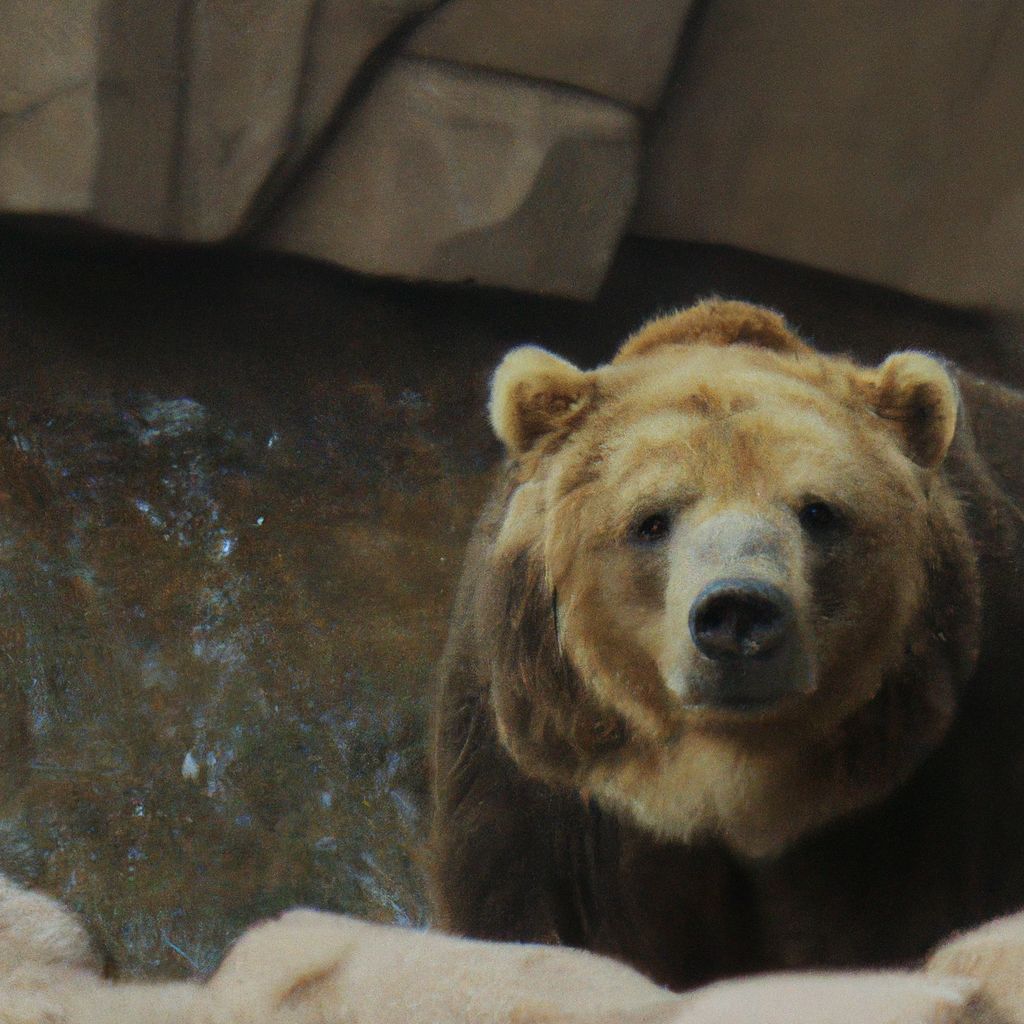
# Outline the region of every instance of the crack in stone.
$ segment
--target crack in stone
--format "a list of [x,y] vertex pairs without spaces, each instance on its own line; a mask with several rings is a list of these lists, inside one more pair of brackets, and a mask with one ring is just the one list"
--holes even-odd
[[0,111],[0,123],[21,122],[29,119],[41,110],[54,102],[83,89],[92,86],[95,81],[91,78],[80,78],[62,84],[39,97],[20,109],[11,111]]
[[402,53],[406,42],[423,24],[452,0],[435,0],[424,8],[411,10],[373,46],[342,92],[331,114],[301,151],[296,151],[301,137],[300,123],[309,88],[308,78],[314,42],[313,36],[323,12],[323,0],[314,0],[308,21],[291,123],[281,152],[254,196],[240,224],[238,234],[250,238],[267,229],[290,193],[301,187],[306,175],[337,135],[341,126],[358,106],[378,80]]

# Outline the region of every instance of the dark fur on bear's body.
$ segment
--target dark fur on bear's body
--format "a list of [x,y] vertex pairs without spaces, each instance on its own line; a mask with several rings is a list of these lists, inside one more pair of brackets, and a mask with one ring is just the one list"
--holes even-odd
[[[622,958],[660,982],[681,988],[721,976],[778,968],[903,963],[919,958],[950,933],[1024,906],[1024,538],[1021,511],[1024,506],[1024,395],[959,375],[962,408],[954,443],[940,472],[961,497],[967,529],[976,547],[982,606],[980,657],[958,696],[956,718],[946,737],[904,784],[882,802],[825,825],[771,858],[743,859],[712,840],[692,845],[658,841],[636,825],[603,809],[570,784],[534,781],[521,770],[498,737],[491,685],[492,664],[508,657],[501,645],[515,644],[543,659],[549,638],[531,627],[541,609],[522,609],[533,591],[529,580],[513,581],[504,612],[511,620],[507,635],[480,635],[479,608],[496,600],[486,558],[513,487],[510,474],[500,481],[472,542],[442,670],[434,724],[434,896],[440,925],[468,936],[566,943]],[[558,742],[615,746],[614,730]],[[946,595],[954,618],[960,594]],[[872,713],[885,716],[884,693]],[[570,699],[587,702],[585,693],[569,693]]]

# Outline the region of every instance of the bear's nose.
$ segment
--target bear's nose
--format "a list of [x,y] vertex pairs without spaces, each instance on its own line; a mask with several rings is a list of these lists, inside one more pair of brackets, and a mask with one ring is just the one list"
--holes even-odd
[[765,657],[778,647],[787,634],[793,619],[792,604],[784,592],[771,583],[753,579],[724,579],[711,582],[699,593],[690,610],[689,625],[692,638],[701,653],[713,660]]

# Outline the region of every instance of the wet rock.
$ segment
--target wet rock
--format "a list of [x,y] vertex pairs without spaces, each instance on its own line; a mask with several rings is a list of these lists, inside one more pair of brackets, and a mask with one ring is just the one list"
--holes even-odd
[[361,271],[432,280],[466,281],[584,297],[597,291],[634,202],[639,152],[639,127],[636,117],[616,105],[565,90],[421,60],[396,61],[337,136],[301,188],[288,197],[266,241],[274,247],[317,255]]
[[255,896],[263,914],[299,901],[352,906],[369,918],[422,922],[425,910],[411,852],[421,841],[423,692],[441,622],[416,639],[393,617],[396,608],[425,613],[411,576],[400,571],[395,558],[417,561],[427,574],[421,595],[438,592],[437,540],[413,508],[436,499],[437,484],[415,471],[391,500],[425,526],[418,540],[356,528],[344,511],[350,491],[362,492],[370,517],[390,487],[379,472],[363,474],[340,449],[320,444],[303,418],[278,424],[290,441],[270,448],[227,407],[116,386],[108,392],[80,378],[69,382],[63,400],[0,395],[7,426],[0,434],[0,484],[10,497],[0,523],[0,641],[7,669],[0,686],[5,773],[0,771],[0,864],[61,892],[92,921],[106,949],[129,971],[164,965],[208,971],[220,957],[225,935],[243,927]]
[[660,95],[692,0],[636,0],[625,5],[617,0],[586,0],[569,5],[536,0],[521,0],[513,4],[503,0],[448,0],[415,33],[406,47],[409,53],[572,86],[635,107],[652,109]]

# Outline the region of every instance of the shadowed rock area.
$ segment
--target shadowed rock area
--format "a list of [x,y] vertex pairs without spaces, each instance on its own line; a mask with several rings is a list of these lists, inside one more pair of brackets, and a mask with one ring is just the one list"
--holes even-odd
[[822,345],[876,357],[898,346],[941,351],[995,376],[1013,377],[1012,350],[985,321],[727,250],[634,243],[624,249],[599,300],[590,306],[490,292],[418,288],[370,282],[298,260],[235,253],[126,251],[83,242],[62,250],[50,238],[6,229],[0,236],[0,629],[0,867],[79,909],[120,973],[172,976],[213,969],[229,941],[253,920],[298,903],[413,925],[428,920],[423,880],[425,714],[462,550],[499,453],[484,417],[487,375],[508,346],[533,339],[590,365],[605,359],[621,337],[651,313],[713,291],[777,305]]

